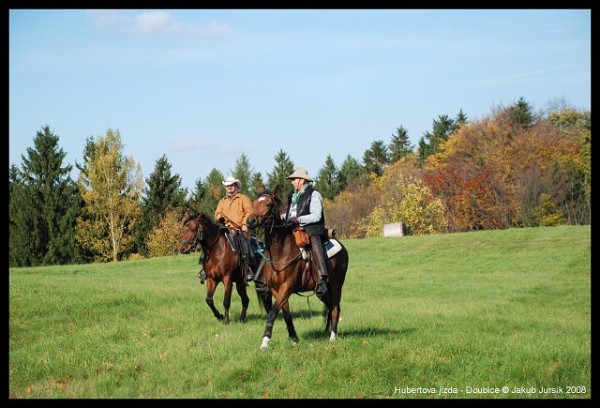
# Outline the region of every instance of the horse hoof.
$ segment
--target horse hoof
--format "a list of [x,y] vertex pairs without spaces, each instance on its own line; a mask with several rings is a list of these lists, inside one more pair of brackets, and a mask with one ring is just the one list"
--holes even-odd
[[336,341],[337,335],[336,337],[336,333],[332,332],[331,332],[329,340],[331,341],[329,342],[332,342]]
[[269,348],[268,347],[270,341],[270,338],[265,336],[264,338],[263,336],[262,342],[260,347],[261,351],[263,349]]

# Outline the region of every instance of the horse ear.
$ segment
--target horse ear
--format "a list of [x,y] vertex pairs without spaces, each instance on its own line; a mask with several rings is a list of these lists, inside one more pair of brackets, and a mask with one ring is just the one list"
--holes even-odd
[[257,190],[257,192],[259,196],[265,194],[267,191],[266,187],[263,185],[261,185]]
[[278,183],[275,188],[273,192],[273,196],[277,197],[279,194],[281,190],[281,187]]

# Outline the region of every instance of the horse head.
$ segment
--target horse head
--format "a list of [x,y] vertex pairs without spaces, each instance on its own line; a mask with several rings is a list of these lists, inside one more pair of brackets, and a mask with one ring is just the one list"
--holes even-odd
[[200,234],[200,217],[203,215],[199,215],[193,216],[186,212],[187,218],[184,219],[183,223],[182,232],[180,240],[181,244],[179,249],[181,254],[187,254],[195,249],[198,243],[198,239]]
[[281,202],[279,195],[281,189],[279,185],[271,192],[263,186],[258,190],[259,196],[253,203],[253,210],[247,219],[248,226],[252,229],[254,229],[260,226],[264,226],[268,223],[277,224],[281,224]]

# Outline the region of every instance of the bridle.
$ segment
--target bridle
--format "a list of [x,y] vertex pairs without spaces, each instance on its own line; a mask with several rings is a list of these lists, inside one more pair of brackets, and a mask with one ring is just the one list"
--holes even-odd
[[257,226],[267,229],[268,225],[271,232],[275,228],[281,228],[286,226],[284,225],[276,225],[275,222],[276,218],[280,215],[276,208],[277,206],[277,200],[272,194],[268,193],[264,193],[259,196],[258,201],[264,197],[268,197],[272,202],[269,207],[269,213],[265,216],[260,216],[264,218],[261,223]]
[[[270,234],[274,228],[287,228],[286,224],[276,225],[275,221],[280,216],[279,211],[277,211],[277,200],[272,194],[268,193],[264,193],[259,196],[258,201],[263,197],[267,197],[272,200],[268,214],[265,216],[260,216],[263,217],[263,221],[257,225],[259,227],[263,227],[265,230],[270,229]],[[273,265],[283,265],[283,267],[278,270],[274,268],[272,269],[276,272],[280,272],[296,261],[301,258],[302,254],[300,250],[299,250],[297,255],[289,261],[280,263],[275,262],[271,259],[266,256],[262,251],[258,251],[260,256],[261,256],[269,263]]]
[[194,251],[197,245],[199,243],[201,247],[205,254],[205,257],[208,258],[212,249],[219,240],[219,235],[218,233],[213,243],[209,243],[206,239],[206,237],[204,233],[204,229],[201,221],[196,221],[195,219],[191,219],[187,222],[193,221],[196,222],[197,226],[196,234],[194,236],[191,240],[187,240],[183,238],[180,238],[181,243],[182,242],[191,244],[191,248],[190,251]]

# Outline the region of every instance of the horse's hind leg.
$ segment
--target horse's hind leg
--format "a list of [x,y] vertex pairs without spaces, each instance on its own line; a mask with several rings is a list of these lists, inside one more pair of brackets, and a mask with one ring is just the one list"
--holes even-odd
[[335,341],[337,338],[337,334],[338,324],[340,312],[340,307],[339,303],[336,305],[328,311],[328,319],[331,326],[330,339],[330,341]]
[[240,321],[242,322],[246,322],[247,311],[249,303],[249,298],[247,294],[246,285],[242,282],[240,283],[236,283],[236,289],[241,299],[242,305],[242,311],[240,317]]

